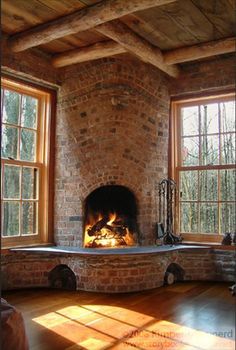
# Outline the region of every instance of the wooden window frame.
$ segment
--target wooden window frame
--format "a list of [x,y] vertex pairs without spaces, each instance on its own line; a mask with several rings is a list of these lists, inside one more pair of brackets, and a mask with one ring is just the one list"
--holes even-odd
[[[177,188],[179,188],[179,175],[181,171],[188,170],[220,170],[235,169],[235,164],[217,165],[181,166],[181,140],[182,136],[180,112],[182,107],[197,106],[201,105],[204,103],[218,103],[231,100],[235,100],[235,91],[231,90],[205,95],[201,94],[194,96],[173,99],[171,102],[170,125],[169,154],[169,176],[177,182]],[[180,233],[180,210],[179,191],[177,197],[174,220],[174,228],[176,233],[181,235],[185,241],[200,242],[218,243],[222,241],[222,234],[194,233]],[[220,201],[218,195],[218,211],[219,209],[219,203],[224,201]],[[223,133],[217,133],[220,139]],[[198,199],[197,203],[202,203]],[[221,141],[219,144],[221,148]],[[219,148],[220,156],[221,154],[220,150]],[[219,178],[219,171],[218,176]]]
[[[5,165],[16,165],[34,167],[39,169],[38,190],[38,231],[36,235],[27,235],[7,237],[1,236],[1,248],[8,248],[24,246],[29,246],[52,243],[53,241],[53,211],[54,163],[55,126],[56,96],[56,91],[52,89],[21,79],[3,74],[2,78],[1,87],[17,92],[20,94],[34,97],[38,99],[38,108],[36,156],[35,161],[26,161],[1,158],[2,168]],[[20,200],[15,200],[18,202],[22,202],[22,197]]]

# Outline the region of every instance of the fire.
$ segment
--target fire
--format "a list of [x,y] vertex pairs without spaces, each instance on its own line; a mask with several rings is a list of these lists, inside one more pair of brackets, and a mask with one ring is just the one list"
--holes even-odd
[[89,217],[85,226],[84,242],[84,246],[93,248],[97,247],[108,247],[127,246],[131,246],[135,244],[134,238],[127,225],[122,218],[117,215],[117,213],[110,213],[106,217],[101,214],[94,216]]

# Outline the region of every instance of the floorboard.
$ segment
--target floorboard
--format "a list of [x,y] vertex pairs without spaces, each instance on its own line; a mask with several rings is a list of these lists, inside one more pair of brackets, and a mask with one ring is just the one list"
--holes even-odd
[[147,291],[121,294],[107,294],[78,291],[77,292],[47,289],[34,289],[3,292],[3,297],[22,312],[24,318],[30,346],[30,350],[107,350],[111,349],[118,350],[235,350],[235,300],[228,289],[229,283],[197,282],[184,282]]

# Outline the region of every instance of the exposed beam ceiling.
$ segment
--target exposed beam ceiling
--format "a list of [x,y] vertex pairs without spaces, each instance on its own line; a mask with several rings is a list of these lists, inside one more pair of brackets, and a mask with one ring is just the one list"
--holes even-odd
[[103,1],[65,16],[35,27],[26,31],[12,36],[9,41],[10,46],[14,52],[18,52],[23,51],[29,48],[41,45],[62,37],[84,31],[93,28],[98,25],[121,17],[134,12],[175,2],[177,0],[103,0]]
[[113,21],[102,24],[96,28],[97,31],[106,36],[110,38],[118,43],[129,52],[137,56],[142,60],[151,64],[170,75],[170,76],[177,77],[179,73],[177,66],[169,66],[164,63],[163,55],[160,49],[150,44],[132,31],[124,24],[118,20]]
[[61,67],[73,64],[128,52],[136,56],[143,61],[151,64],[173,77],[177,77],[179,73],[179,69],[176,64],[222,54],[235,52],[235,37],[211,41],[162,52],[158,47],[152,44],[140,35],[136,33],[128,26],[118,19],[128,14],[135,16],[135,12],[158,6],[174,3],[179,0],[103,0],[103,1],[76,11],[76,12],[37,26],[23,32],[14,35],[9,38],[8,43],[11,48],[14,52],[20,52],[32,47],[38,46],[69,35],[92,29],[106,37],[108,41],[100,42],[76,49],[57,54],[52,59],[52,64],[56,67]]
[[77,63],[85,62],[90,60],[94,60],[100,58],[107,57],[127,52],[127,50],[117,43],[111,40],[95,44],[82,48],[72,50],[56,55],[52,60],[53,66],[58,68],[61,67]]
[[[163,52],[163,60],[166,65],[170,65],[178,63],[182,63],[212,56],[235,52],[236,48],[236,37],[229,38],[196,45],[178,49],[167,51],[169,52]],[[52,62],[55,67],[61,67],[73,64],[110,56],[120,54],[129,51],[123,47],[118,43],[111,40],[104,42],[73,50],[68,51],[61,54],[55,55]]]
[[168,65],[190,61],[222,54],[235,52],[236,48],[236,37],[230,37],[232,38],[223,39],[209,42],[192,46],[168,51],[163,54],[164,58],[164,62]]

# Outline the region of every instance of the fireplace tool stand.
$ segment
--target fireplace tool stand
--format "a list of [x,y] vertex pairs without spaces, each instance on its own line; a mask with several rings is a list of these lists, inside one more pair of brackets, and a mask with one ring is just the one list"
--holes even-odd
[[170,245],[177,244],[182,242],[182,238],[178,236],[173,233],[173,217],[174,209],[176,201],[176,193],[177,193],[175,180],[170,179],[163,179],[159,184],[158,190],[159,198],[159,217],[158,230],[157,234],[158,238],[162,238],[164,244]]

